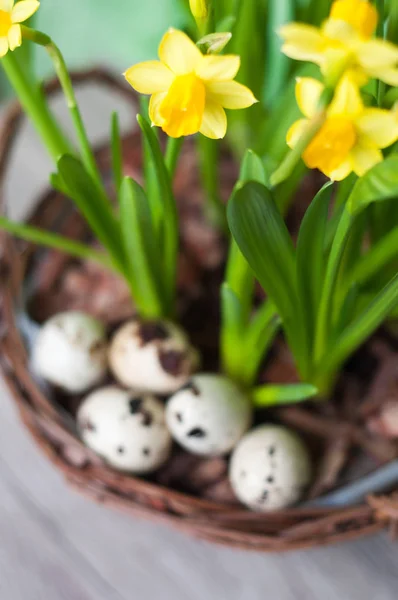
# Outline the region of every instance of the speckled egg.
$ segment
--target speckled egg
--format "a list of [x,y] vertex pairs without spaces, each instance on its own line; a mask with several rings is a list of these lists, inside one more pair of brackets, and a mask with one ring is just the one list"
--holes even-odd
[[166,418],[168,426],[173,437],[178,443],[191,453],[206,456],[215,456],[225,454],[231,450],[249,427],[252,419],[252,407],[248,397],[238,386],[226,377],[214,374],[198,374],[193,376],[187,384],[169,399],[166,410]]
[[298,435],[285,427],[274,425],[264,425],[256,428],[246,434],[241,440],[231,456],[229,473],[231,485],[237,497],[243,504],[256,511],[270,511],[284,508],[295,504],[302,495],[311,478],[311,464],[309,454],[306,447]]
[[145,392],[149,392],[157,394],[168,394],[172,393],[186,382],[198,365],[198,354],[190,344],[188,339],[182,329],[168,321],[154,321],[138,319],[134,319],[125,324],[116,332],[110,345],[109,356],[110,367],[116,379],[124,386]]
[[164,415],[164,407],[161,401],[152,396],[139,397],[135,394],[129,391],[121,389],[116,386],[109,386],[97,390],[88,395],[79,407],[77,418],[78,426],[82,438],[86,445],[102,457],[112,466],[117,469],[138,474],[148,473],[157,469],[168,459],[171,450],[172,442],[171,437],[166,426]]
[[107,346],[105,329],[102,323],[90,315],[77,311],[70,311],[57,314],[45,322],[39,332],[33,348],[32,357],[32,369],[38,376],[70,393],[82,393],[99,383],[105,376],[107,369]]

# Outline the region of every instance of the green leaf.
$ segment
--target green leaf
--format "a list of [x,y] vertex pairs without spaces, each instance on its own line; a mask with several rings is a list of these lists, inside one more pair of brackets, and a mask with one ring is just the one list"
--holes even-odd
[[122,149],[119,121],[118,114],[113,111],[111,119],[111,146],[112,168],[115,188],[118,193],[118,191],[122,182],[123,174]]
[[120,205],[121,231],[128,261],[129,270],[133,293],[142,315],[150,318],[165,316],[162,304],[162,294],[160,289],[159,256],[155,238],[152,219],[147,199],[144,190],[131,178],[125,176],[120,189]]
[[334,199],[333,210],[334,215],[336,210],[344,206],[353,189],[355,184],[358,179],[357,175],[355,173],[351,173],[347,178],[338,183],[337,187],[337,191]]
[[[221,359],[224,366],[224,371],[233,378],[244,384],[251,383],[244,374],[247,369],[248,360],[245,356],[245,342],[248,324],[252,308],[254,284],[254,276],[251,268],[233,238],[231,238],[226,269],[226,282],[223,286],[221,296],[222,300],[221,311],[222,318],[221,329]],[[265,183],[265,174],[262,160],[253,152],[248,149],[243,160],[239,179],[241,183],[252,180],[258,180]],[[253,364],[255,374],[256,368]],[[248,345],[248,350],[252,350]]]
[[318,362],[323,359],[324,353],[328,351],[328,345],[331,334],[333,319],[333,302],[335,298],[336,290],[336,285],[344,251],[354,219],[346,209],[344,209],[339,220],[334,237],[327,262],[326,268],[317,317],[317,322],[315,331],[314,350],[313,352],[314,362]]
[[169,176],[171,180],[173,179],[177,165],[181,149],[184,141],[183,137],[179,138],[169,138],[167,142],[165,155],[164,158],[166,167],[169,173]]
[[268,385],[268,384],[258,387],[253,390],[253,401],[256,407],[263,407],[288,404],[301,402],[317,395],[318,391],[316,387],[312,385],[304,383],[299,383],[295,384],[275,385]]
[[83,259],[92,260],[104,266],[109,269],[113,268],[108,256],[104,252],[99,252],[86,245],[58,234],[29,225],[10,221],[4,217],[0,216],[0,228],[22,239],[39,245],[57,249],[73,256]]
[[245,357],[245,362],[241,367],[244,380],[247,385],[252,385],[255,380],[258,370],[267,353],[276,335],[281,324],[281,320],[277,313],[274,305],[267,299],[257,311],[245,331],[244,347]]
[[344,331],[329,350],[328,354],[321,366],[320,370],[322,373],[332,371],[340,366],[352,352],[362,344],[384,321],[398,304],[398,273],[390,281],[376,296],[364,312],[355,319]]
[[228,32],[232,31],[233,27],[235,26],[236,20],[236,16],[230,15],[228,15],[218,22],[216,28],[216,32]]
[[347,207],[351,214],[355,215],[362,211],[370,204],[374,202],[378,202],[398,197],[398,155],[392,155],[376,165],[362,176],[356,183],[350,195],[347,203]]
[[[143,165],[143,172],[147,197],[150,203],[154,222],[156,235],[160,243],[162,238],[163,232],[162,213],[163,215],[162,198],[162,191],[160,187],[160,183],[157,178],[151,151],[147,138],[143,135],[142,143]],[[142,117],[148,120],[149,104],[149,99],[141,95],[139,100],[140,106],[140,110]],[[158,142],[158,133],[156,128],[152,128],[153,134]]]
[[277,97],[283,89],[289,73],[290,59],[281,52],[282,40],[278,34],[278,30],[283,24],[294,21],[295,13],[294,0],[269,0],[268,5],[268,13],[266,39],[267,39],[267,69],[265,89],[265,100],[268,105]]
[[307,359],[302,318],[298,306],[298,297],[296,284],[295,255],[289,233],[269,190],[258,182],[250,182],[237,187],[229,203],[227,212],[229,225],[233,236],[243,254],[263,287],[275,304],[283,320],[283,326],[296,359],[302,366]]
[[347,283],[354,281],[361,285],[365,283],[384,268],[392,261],[398,257],[398,227],[395,227],[378,242],[372,246],[368,252],[359,259],[350,272],[347,277]]
[[294,297],[296,296],[295,281],[295,262],[294,249],[286,226],[274,202],[270,192],[266,187],[256,182],[249,182],[236,188],[228,205],[228,220],[231,231],[241,251],[266,291],[273,299],[282,315],[291,316],[293,312]]
[[177,251],[178,251],[178,219],[175,200],[173,195],[171,183],[169,175],[157,138],[148,122],[141,115],[137,115],[137,120],[147,143],[152,160],[154,169],[161,194],[161,198],[148,198],[150,204],[155,233],[159,246],[162,246],[163,264],[168,301],[170,307],[174,306],[176,279]]
[[330,10],[331,0],[311,0],[306,17],[305,21],[312,24],[316,25],[320,25],[324,21],[328,15]]
[[256,181],[266,186],[267,186],[267,179],[264,164],[261,158],[252,150],[248,149],[245,154],[241,166],[239,180],[241,184],[251,181]]
[[242,307],[238,297],[228,283],[223,283],[221,289],[221,297],[222,325],[221,332],[220,349],[223,372],[236,381],[240,381],[242,359],[246,358],[242,354],[240,342],[243,334],[242,323],[243,323],[242,314]]
[[69,197],[69,191],[63,180],[60,176],[59,173],[54,172],[52,173],[51,173],[49,178],[50,182],[51,185],[53,189],[58,191],[64,195]]
[[[357,216],[351,226],[342,257],[337,279],[336,281],[333,302],[332,325],[334,330],[340,318],[342,306],[345,300],[346,288],[346,282],[347,274],[360,258],[364,237],[367,233],[368,219],[368,215],[366,210]],[[388,281],[388,275],[384,281]],[[335,337],[336,332],[332,333]],[[337,333],[340,331],[337,328]]]
[[333,184],[327,182],[314,198],[306,212],[300,227],[297,243],[296,254],[297,282],[303,313],[306,319],[306,329],[309,340],[313,339],[314,331],[323,283],[325,267],[324,243],[327,224],[329,206]]
[[346,329],[355,314],[355,312],[357,305],[359,294],[358,286],[354,282],[350,287],[346,293],[340,307],[336,325],[334,330],[335,332],[335,339],[342,332]]
[[254,286],[254,276],[252,271],[246,260],[235,241],[231,238],[227,262],[225,279],[229,286],[240,300],[242,311],[242,316],[243,324],[247,322],[251,312]]
[[102,194],[96,184],[78,159],[69,155],[64,155],[58,161],[58,172],[63,182],[63,186],[68,190],[68,195],[70,196],[98,239],[108,251],[112,255],[113,259],[118,265],[122,272],[124,269],[124,255],[120,239],[118,224],[109,201],[105,194]]
[[[251,268],[241,252],[235,241],[231,239],[226,269],[226,281],[236,294],[240,301],[242,309],[242,318],[244,323],[246,323],[252,308],[252,301],[254,285],[254,276]],[[251,150],[247,150],[241,166],[239,181],[242,184],[251,181],[257,181],[265,184],[265,170],[261,159]]]

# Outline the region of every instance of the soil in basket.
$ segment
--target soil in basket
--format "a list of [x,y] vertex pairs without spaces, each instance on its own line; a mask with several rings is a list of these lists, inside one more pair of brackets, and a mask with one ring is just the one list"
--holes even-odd
[[[309,498],[315,497],[340,484],[398,456],[398,343],[392,334],[383,328],[345,365],[332,399],[326,403],[307,403],[285,408],[256,412],[256,422],[280,422],[290,426],[304,436],[312,452],[316,469],[315,479],[308,493]],[[220,318],[219,293],[224,268],[226,249],[225,239],[211,227],[205,217],[196,164],[198,160],[189,144],[183,154],[175,186],[180,211],[181,247],[178,282],[178,309],[181,321],[194,343],[201,350],[203,371],[218,371],[218,334]],[[123,281],[95,264],[77,261],[52,250],[34,261],[37,286],[29,305],[30,315],[40,323],[58,311],[74,309],[87,311],[106,321],[110,335],[119,324],[134,314],[129,293]],[[237,503],[228,482],[226,458],[204,459],[190,455],[176,446],[170,461],[150,478],[162,485],[227,504]],[[277,339],[259,374],[259,382],[284,383],[298,380],[291,355],[281,335]],[[322,183],[313,177],[304,181],[287,221],[294,238],[309,201]],[[125,141],[126,172],[140,180],[140,149],[136,135]],[[237,177],[236,167],[231,157],[225,156],[220,168],[223,199],[228,198]],[[64,233],[81,238],[86,236],[85,226],[78,215],[70,210],[63,227]],[[81,398],[71,398],[55,389],[55,402],[74,415]],[[110,171],[108,151],[100,154],[102,169],[107,179]],[[51,199],[52,206],[64,201],[54,192]],[[396,419],[385,419],[386,408]],[[262,289],[257,289],[259,301],[264,295]]]

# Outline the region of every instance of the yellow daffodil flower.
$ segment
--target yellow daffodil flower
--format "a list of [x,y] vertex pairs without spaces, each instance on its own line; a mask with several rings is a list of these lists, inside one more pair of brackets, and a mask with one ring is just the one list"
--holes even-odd
[[5,56],[9,49],[13,50],[21,45],[22,40],[20,23],[28,19],[36,12],[40,5],[39,1],[33,0],[22,0],[14,4],[14,0],[0,0],[0,57]]
[[388,41],[371,39],[375,32],[378,20],[378,14],[374,6],[366,0],[336,0],[332,5],[329,17],[319,28],[303,23],[292,23],[282,26],[280,34],[284,42],[282,50],[286,55],[294,59],[313,62],[319,65],[324,75],[332,74],[336,68],[341,69],[351,70],[361,84],[365,84],[369,77],[379,79],[393,86],[398,86],[398,47]]
[[[377,163],[383,160],[381,149],[389,146],[398,140],[398,117],[393,111],[365,107],[357,86],[350,76],[345,75],[336,88],[335,96],[327,111],[326,120],[304,152],[302,158],[308,167],[319,169],[330,178],[337,181],[345,179],[353,170],[359,177]],[[325,86],[313,78],[299,78],[296,85],[296,96],[299,107],[305,118],[294,123],[287,134],[287,142],[290,147],[294,147],[308,124],[308,120],[315,116],[318,102]]]
[[187,35],[178,30],[170,29],[163,38],[159,47],[159,61],[147,61],[133,66],[125,72],[126,79],[134,89],[143,94],[151,94],[149,113],[153,125],[161,127],[170,137],[176,138],[193,134],[199,131],[204,135],[213,139],[224,138],[227,128],[227,121],[224,108],[231,109],[247,108],[257,101],[249,89],[233,80],[240,68],[240,57],[232,55],[219,56],[211,55],[203,55]]

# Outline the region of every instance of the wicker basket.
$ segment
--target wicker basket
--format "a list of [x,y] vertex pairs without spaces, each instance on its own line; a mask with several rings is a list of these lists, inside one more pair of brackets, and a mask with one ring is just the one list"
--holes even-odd
[[[260,514],[205,500],[169,489],[142,479],[124,475],[107,467],[80,442],[69,419],[50,402],[35,383],[29,371],[27,352],[16,322],[15,309],[21,296],[21,290],[25,276],[32,268],[33,261],[38,258],[37,248],[29,244],[20,244],[1,232],[0,242],[0,363],[6,382],[19,410],[21,419],[35,441],[73,488],[102,504],[169,524],[199,538],[230,546],[249,550],[278,552],[324,545],[347,540],[379,531],[388,524],[388,515],[376,502],[343,509],[317,508],[302,508],[286,510],[271,514]],[[22,114],[19,104],[14,102],[7,112],[0,141],[0,174],[3,183],[12,145],[16,137]],[[51,192],[45,196],[31,221],[37,225],[52,228],[57,216],[68,206],[68,201]],[[127,90],[102,71],[91,71],[74,76],[74,82],[99,82],[107,85],[125,95]],[[71,220],[66,218],[62,222],[61,232],[79,236],[79,230]],[[50,82],[46,87],[47,95],[58,90],[57,82]]]

